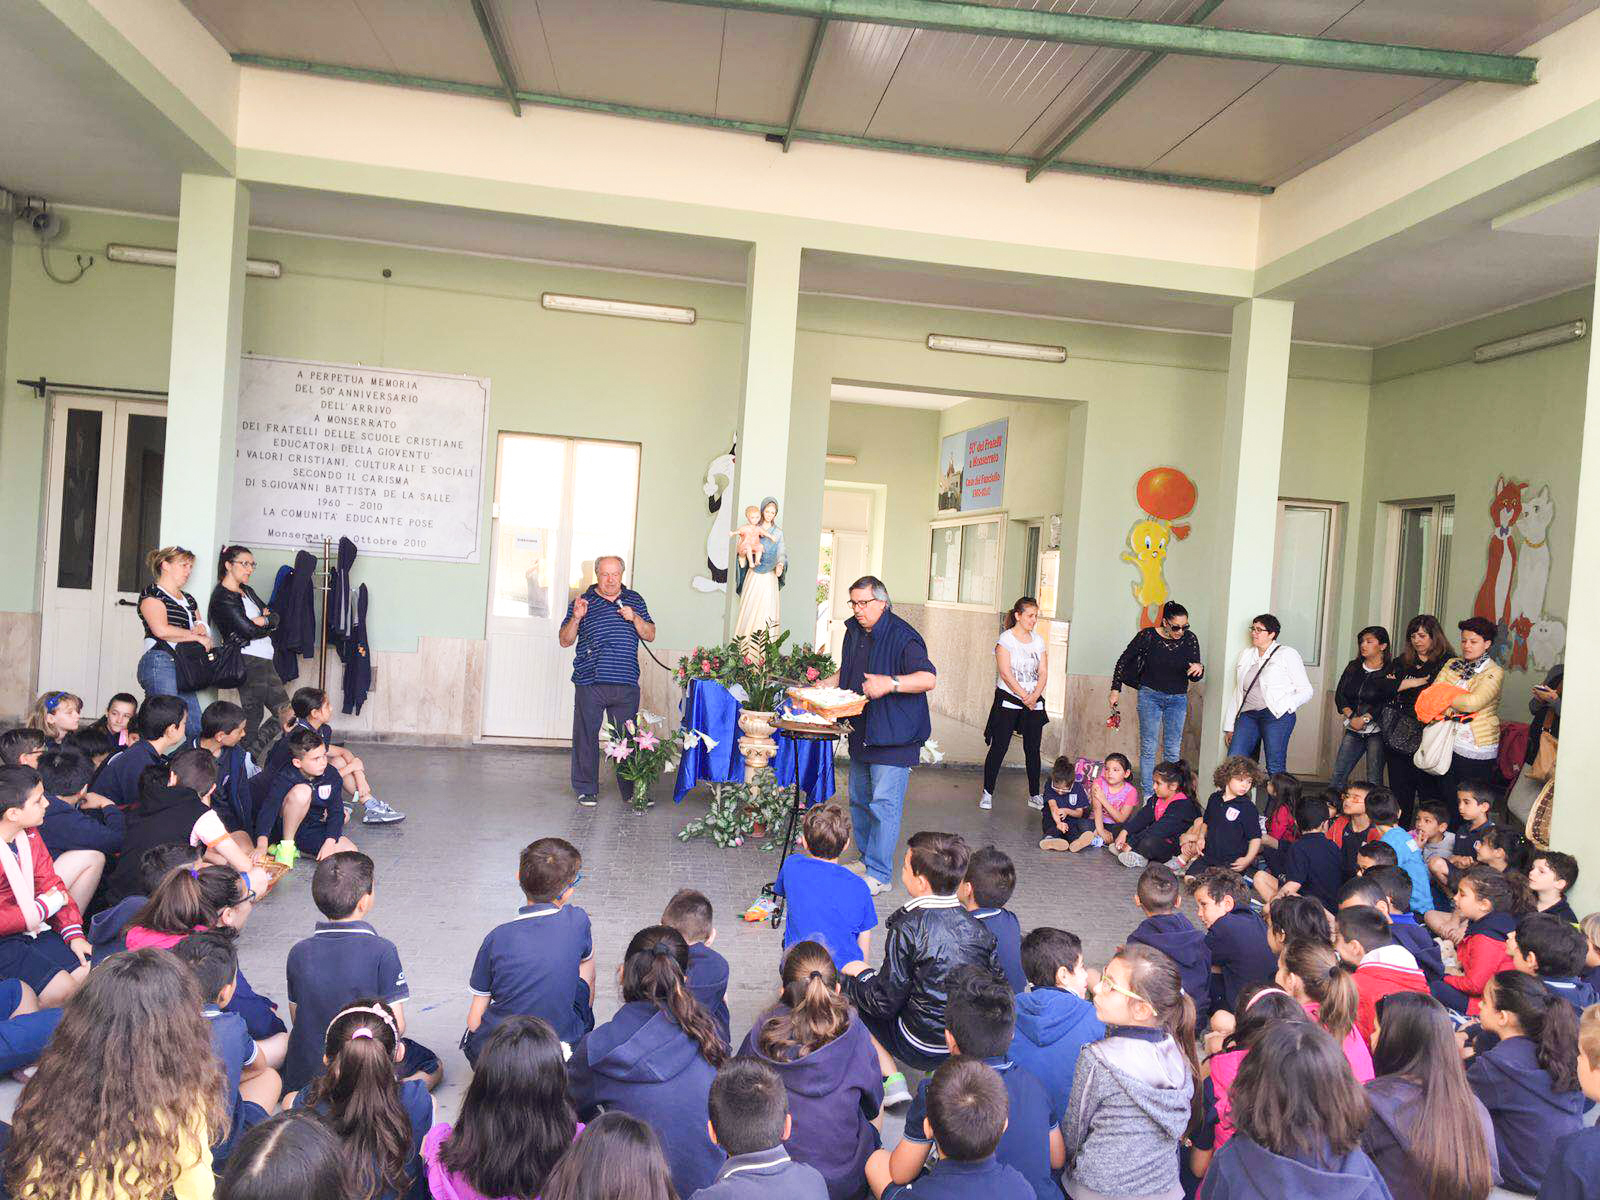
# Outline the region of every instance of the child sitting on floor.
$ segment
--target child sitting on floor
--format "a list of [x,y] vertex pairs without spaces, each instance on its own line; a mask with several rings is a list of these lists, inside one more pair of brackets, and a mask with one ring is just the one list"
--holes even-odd
[[126,949],[125,937],[127,928],[135,915],[148,901],[149,897],[174,868],[198,866],[197,856],[192,847],[178,843],[166,843],[148,849],[138,856],[140,880],[137,892],[124,897],[111,907],[102,910],[89,920],[86,936],[93,948],[91,965],[96,965],[105,958]]
[[920,1195],[932,1198],[982,1197],[986,1200],[1035,1200],[1035,1190],[1016,1170],[998,1161],[996,1151],[1008,1123],[1007,1094],[1000,1076],[988,1064],[966,1057],[948,1060],[933,1073],[928,1085],[927,1114],[923,1132],[933,1143],[939,1156],[930,1171],[919,1180],[905,1184],[894,1183],[888,1150],[878,1150],[866,1165],[866,1183],[877,1200],[912,1200]]
[[1434,996],[1454,1012],[1476,1016],[1487,981],[1498,972],[1513,969],[1506,943],[1520,917],[1531,909],[1530,898],[1519,877],[1509,877],[1482,865],[1466,870],[1458,883],[1455,898],[1455,910],[1468,924],[1455,949],[1461,973],[1445,976],[1431,988]]
[[1412,834],[1399,825],[1400,807],[1397,798],[1386,788],[1378,787],[1369,792],[1366,801],[1367,813],[1379,835],[1379,841],[1392,847],[1396,855],[1396,865],[1407,873],[1413,884],[1411,908],[1418,915],[1426,914],[1433,909],[1430,877],[1419,846]]
[[[944,1037],[946,996],[950,977],[960,965],[975,964],[999,973],[994,935],[963,908],[956,894],[970,858],[967,845],[959,835],[923,830],[910,837],[900,877],[911,899],[887,919],[883,965],[876,970],[863,963],[845,964],[843,988],[877,1042],[892,1059],[926,1070],[935,1067],[949,1055]],[[910,1098],[902,1071],[885,1076],[885,1105],[903,1103]]]
[[[304,729],[316,735],[326,749],[329,764],[339,772],[342,793],[363,805],[363,824],[387,824],[404,820],[405,816],[373,795],[365,773],[364,762],[347,749],[333,742],[331,725],[332,705],[327,692],[319,688],[305,687],[296,690],[291,699],[295,722],[286,733]],[[271,776],[282,770],[290,755],[284,739],[279,739],[268,752],[263,768],[264,773]]]
[[1228,869],[1212,867],[1189,881],[1200,921],[1206,928],[1206,943],[1212,957],[1208,1007],[1212,1013],[1234,1011],[1241,989],[1251,983],[1271,980],[1277,972],[1278,961],[1268,942],[1265,923],[1249,908],[1250,893],[1241,875]]
[[865,879],[837,862],[850,841],[850,816],[837,803],[809,807],[802,818],[798,854],[790,854],[783,862],[774,885],[774,893],[785,901],[783,946],[786,950],[804,940],[815,940],[827,947],[836,965],[868,958],[872,931],[879,924],[871,891]]
[[972,853],[964,880],[957,890],[958,897],[969,913],[984,924],[996,938],[996,953],[1002,972],[1016,994],[1028,986],[1021,962],[1021,929],[1017,917],[1005,907],[1015,890],[1016,874],[1014,864],[1008,855],[991,845]]
[[68,691],[56,690],[41,694],[32,708],[27,723],[28,727],[40,730],[52,745],[59,746],[66,737],[77,730],[81,720],[83,704],[82,698]]
[[[1589,1127],[1565,1135],[1557,1141],[1539,1195],[1542,1200],[1600,1200],[1600,1128]],[[1579,1025],[1576,1071],[1581,1090],[1592,1103],[1600,1104],[1600,1005],[1585,1009]]]
[[1377,785],[1353,781],[1348,783],[1340,795],[1340,814],[1330,825],[1329,836],[1341,849],[1344,875],[1347,879],[1359,873],[1357,855],[1361,846],[1378,838],[1378,831],[1374,828],[1366,807],[1367,798]]
[[375,899],[375,866],[369,855],[345,850],[319,862],[311,884],[312,900],[325,919],[317,923],[316,931],[290,949],[285,967],[292,1026],[283,1075],[285,1088],[296,1091],[322,1071],[322,1043],[331,1017],[363,996],[376,996],[387,1004],[394,1019],[405,1055],[395,1070],[400,1080],[419,1079],[434,1089],[443,1077],[439,1060],[432,1051],[405,1036],[404,1002],[411,996],[396,946],[378,934],[367,919]]
[[581,876],[582,857],[572,844],[560,838],[542,838],[524,848],[519,859],[518,882],[526,902],[515,917],[491,930],[480,946],[468,984],[473,994],[461,1047],[472,1063],[484,1040],[505,1017],[512,1015],[538,1016],[548,1022],[569,1048],[594,1026],[593,1005],[595,970],[589,915],[570,901]]
[[1543,851],[1532,854],[1527,873],[1528,885],[1534,896],[1536,911],[1550,914],[1569,924],[1576,925],[1577,917],[1567,898],[1570,888],[1576,884],[1579,871],[1578,862],[1572,855],[1557,851]]
[[730,1016],[726,999],[730,970],[727,960],[711,947],[717,933],[713,923],[714,913],[710,900],[702,893],[692,889],[681,889],[669,900],[659,923],[677,929],[689,947],[688,986],[695,997],[711,1016],[724,1042],[730,1041]]
[[1114,843],[1127,821],[1137,812],[1140,801],[1137,789],[1130,781],[1131,763],[1123,753],[1112,753],[1105,758],[1101,774],[1093,780],[1088,789],[1092,814],[1087,818],[1069,818],[1069,850],[1075,853],[1091,847],[1096,848]]
[[126,811],[138,802],[143,773],[152,765],[165,765],[167,756],[180,748],[191,734],[187,729],[187,706],[179,696],[149,696],[136,715],[133,727],[138,735],[137,740],[107,760],[94,780],[93,789]]
[[1200,811],[1193,799],[1196,789],[1192,773],[1186,760],[1159,763],[1152,771],[1152,795],[1124,826],[1111,845],[1112,851],[1123,865],[1133,869],[1141,869],[1148,863],[1168,863],[1180,855],[1182,839],[1201,817]]
[[708,1096],[709,1121],[714,1141],[728,1155],[713,1183],[696,1193],[696,1200],[741,1200],[758,1197],[774,1200],[826,1200],[828,1192],[822,1175],[810,1165],[792,1160],[784,1145],[793,1133],[787,1093],[775,1070],[757,1059],[731,1059],[720,1068]]
[[290,760],[269,786],[256,819],[255,846],[258,853],[265,853],[273,830],[282,830],[276,846],[271,852],[274,859],[285,867],[292,867],[301,854],[321,860],[335,853],[356,850],[355,844],[343,835],[345,814],[340,794],[340,771],[329,761],[328,751],[315,732],[299,728],[288,736]]
[[57,872],[38,830],[48,809],[38,772],[26,766],[0,766],[0,947],[0,979],[20,979],[34,991],[43,1007],[61,1006],[76,992],[89,972],[91,948],[83,936],[81,912]]
[[1044,1086],[1050,1098],[1052,1122],[1058,1125],[1064,1116],[1081,1047],[1104,1037],[1106,1032],[1088,996],[1090,977],[1082,952],[1081,940],[1065,930],[1042,927],[1031,930],[1022,942],[1022,957],[1030,988],[1016,998],[1016,1029],[1008,1053],[1018,1066],[1031,1072]]
[[125,817],[109,800],[86,793],[93,769],[88,758],[72,749],[50,749],[40,755],[38,769],[49,806],[39,831],[60,875],[82,912],[94,897],[107,864],[121,851],[125,833]]
[[1588,948],[1587,941],[1576,927],[1549,913],[1534,912],[1522,917],[1506,943],[1515,970],[1539,978],[1551,993],[1567,1001],[1578,1015],[1600,1000],[1600,995],[1580,977]]
[[1187,874],[1196,875],[1211,868],[1226,868],[1248,878],[1261,846],[1261,821],[1252,796],[1254,789],[1266,782],[1266,772],[1252,759],[1239,754],[1224,760],[1213,773],[1214,792],[1206,804],[1196,856],[1187,863]]
[[1343,879],[1341,849],[1326,836],[1329,818],[1327,801],[1319,794],[1304,795],[1297,801],[1295,814],[1299,834],[1275,857],[1281,865],[1277,874],[1262,869],[1254,874],[1254,886],[1263,899],[1270,901],[1276,896],[1298,894],[1314,897],[1330,910],[1335,906]]
[[1161,863],[1152,863],[1140,874],[1135,893],[1135,905],[1145,917],[1127,939],[1127,943],[1148,945],[1167,954],[1178,967],[1184,989],[1196,1003],[1198,1021],[1202,1023],[1209,1017],[1209,996],[1211,972],[1211,952],[1204,934],[1180,911],[1182,890],[1181,880],[1173,869]]
[[1058,852],[1069,850],[1072,838],[1071,821],[1089,819],[1092,815],[1092,801],[1077,785],[1074,760],[1063,754],[1054,761],[1050,777],[1044,785],[1040,848]]
[[1282,952],[1276,982],[1305,1008],[1306,1012],[1339,1044],[1357,1081],[1364,1084],[1374,1076],[1370,1052],[1366,1039],[1357,1027],[1360,1004],[1360,994],[1352,972],[1345,968],[1333,946],[1328,941],[1299,938],[1288,943]]
[[[1486,781],[1469,780],[1458,783],[1456,790],[1458,820],[1452,822],[1453,844],[1448,866],[1458,873],[1478,864],[1477,846],[1480,839],[1495,827],[1489,815],[1499,799],[1499,790]],[[1447,885],[1446,892],[1453,891],[1453,877],[1440,879]]]
[[1428,800],[1418,805],[1414,821],[1413,835],[1422,853],[1430,874],[1437,879],[1447,876],[1449,860],[1454,850],[1454,835],[1450,831],[1451,818],[1448,807],[1440,801]]
[[1429,995],[1428,981],[1411,953],[1394,941],[1391,924],[1383,912],[1374,907],[1351,905],[1338,909],[1335,948],[1344,964],[1350,968],[1358,996],[1356,1027],[1369,1048],[1375,1039],[1378,1005],[1387,996],[1401,991]]
[[86,729],[101,731],[111,736],[117,746],[124,747],[130,744],[132,735],[130,727],[138,707],[137,699],[131,694],[120,691],[111,697],[102,716],[90,724]]
[[1409,950],[1428,979],[1430,986],[1444,975],[1445,969],[1439,945],[1434,936],[1409,908],[1411,878],[1395,865],[1372,868],[1366,877],[1378,886],[1382,894],[1380,907],[1390,919],[1392,934],[1398,944]]
[[240,705],[218,699],[203,710],[199,747],[210,753],[217,762],[217,789],[213,804],[230,832],[245,834],[252,850],[255,824],[255,807],[250,781],[258,770],[242,746],[247,726],[246,714]]

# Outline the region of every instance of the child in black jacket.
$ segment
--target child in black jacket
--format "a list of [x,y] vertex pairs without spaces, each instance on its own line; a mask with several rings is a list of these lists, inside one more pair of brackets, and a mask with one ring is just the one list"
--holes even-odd
[[1194,779],[1186,760],[1158,764],[1152,773],[1153,793],[1123,827],[1110,848],[1123,865],[1135,869],[1143,869],[1149,862],[1164,863],[1178,856],[1181,838],[1202,815],[1193,798],[1195,790]]

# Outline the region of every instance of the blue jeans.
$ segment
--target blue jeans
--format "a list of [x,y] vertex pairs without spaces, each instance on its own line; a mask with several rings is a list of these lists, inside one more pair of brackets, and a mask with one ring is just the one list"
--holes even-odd
[[1379,734],[1366,735],[1345,730],[1337,751],[1330,784],[1333,791],[1341,791],[1353,771],[1365,757],[1365,781],[1377,785],[1383,782],[1383,739]]
[[187,741],[199,738],[201,728],[201,709],[197,693],[178,691],[176,665],[173,655],[159,643],[145,651],[137,665],[136,677],[147,698],[157,695],[177,696],[185,702],[188,712],[185,734]]
[[1296,715],[1292,712],[1275,718],[1268,708],[1242,711],[1238,716],[1229,746],[1229,755],[1254,756],[1259,746],[1265,745],[1266,770],[1271,774],[1285,772],[1287,748],[1295,725]]
[[868,875],[881,882],[892,883],[894,876],[894,857],[899,834],[903,803],[912,768],[880,764],[868,764],[852,758],[850,763],[849,788],[853,833]]
[[[1153,793],[1153,769],[1161,762],[1178,760],[1181,754],[1181,746],[1188,702],[1187,693],[1170,694],[1142,687],[1138,692],[1137,711],[1139,726],[1139,773],[1142,797],[1147,797]],[[1156,754],[1158,730],[1160,734],[1161,752],[1159,759]]]

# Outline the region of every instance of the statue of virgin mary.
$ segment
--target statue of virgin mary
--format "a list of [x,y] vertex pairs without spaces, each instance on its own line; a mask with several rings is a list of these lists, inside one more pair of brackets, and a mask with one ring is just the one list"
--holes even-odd
[[737,587],[741,599],[734,632],[737,638],[747,637],[763,627],[775,634],[780,625],[780,595],[787,558],[781,527],[777,525],[778,503],[775,497],[766,497],[761,504],[760,526],[763,531],[761,559],[750,569],[740,566]]

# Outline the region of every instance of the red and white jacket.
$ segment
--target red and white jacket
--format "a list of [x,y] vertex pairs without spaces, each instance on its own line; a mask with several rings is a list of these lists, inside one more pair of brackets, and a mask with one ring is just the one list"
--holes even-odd
[[1353,975],[1359,996],[1356,1026],[1370,1048],[1373,1044],[1376,1021],[1376,1006],[1383,997],[1398,992],[1413,992],[1429,995],[1429,985],[1412,952],[1400,945],[1393,944],[1366,952]]
[[[37,830],[28,828],[25,832],[32,859],[35,897],[41,897],[53,889],[59,888],[64,894],[67,889],[56,872],[53,861]],[[29,933],[29,923],[8,880],[0,872],[0,937]],[[47,920],[35,926],[34,932],[46,926],[55,930],[66,942],[82,936],[82,918],[77,906],[68,893],[65,905]],[[46,907],[36,898],[37,911],[29,917],[42,917]]]

